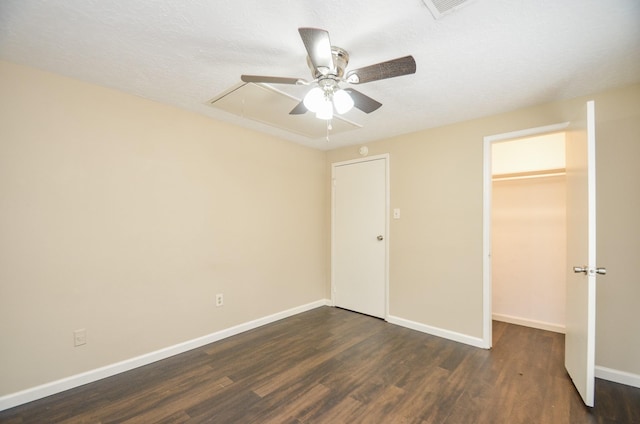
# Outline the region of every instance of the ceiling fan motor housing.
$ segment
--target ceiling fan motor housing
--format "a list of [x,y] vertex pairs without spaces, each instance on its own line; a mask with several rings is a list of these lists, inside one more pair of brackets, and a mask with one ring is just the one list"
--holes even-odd
[[331,77],[339,79],[343,78],[347,66],[349,61],[349,55],[346,50],[335,46],[331,46],[331,50],[334,67],[331,69],[321,68],[323,67],[315,68],[309,56],[307,56],[307,63],[312,73],[314,79],[320,79],[323,77]]

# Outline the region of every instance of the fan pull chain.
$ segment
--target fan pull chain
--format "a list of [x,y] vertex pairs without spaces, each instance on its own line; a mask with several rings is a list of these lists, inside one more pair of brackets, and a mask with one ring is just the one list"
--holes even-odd
[[328,142],[330,141],[329,136],[330,130],[332,130],[332,120],[327,120],[326,123],[327,123],[326,128],[326,141]]

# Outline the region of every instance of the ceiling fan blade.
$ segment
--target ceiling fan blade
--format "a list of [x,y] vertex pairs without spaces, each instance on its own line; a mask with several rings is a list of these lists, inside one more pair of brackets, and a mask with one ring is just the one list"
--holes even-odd
[[293,85],[301,83],[302,80],[298,78],[278,77],[267,76],[247,75],[241,75],[241,81],[248,83],[261,83],[284,84],[291,84]]
[[288,113],[291,115],[299,115],[304,114],[308,111],[306,107],[305,106],[303,101],[301,101]]
[[407,56],[349,71],[346,78],[347,81],[353,84],[359,84],[384,79],[416,73],[416,63],[413,57],[410,55]]
[[370,113],[376,110],[382,106],[382,104],[375,100],[367,96],[362,93],[351,88],[345,88],[344,90],[350,95],[354,102],[354,106],[366,113]]
[[315,68],[319,70],[323,68],[330,70],[335,68],[328,31],[315,28],[299,28],[298,30],[307,51],[312,64]]

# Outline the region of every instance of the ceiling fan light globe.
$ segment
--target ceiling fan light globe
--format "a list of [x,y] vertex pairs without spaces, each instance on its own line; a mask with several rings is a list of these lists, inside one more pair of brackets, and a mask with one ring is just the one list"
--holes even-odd
[[345,90],[339,90],[334,93],[333,97],[333,101],[335,109],[338,114],[342,114],[346,113],[354,107],[354,101],[351,97]]
[[325,101],[324,97],[324,93],[322,89],[318,87],[315,87],[309,91],[305,96],[303,100],[304,106],[311,112],[317,112]]
[[323,99],[321,105],[316,112],[316,116],[318,119],[329,120],[333,118],[333,105],[330,99]]

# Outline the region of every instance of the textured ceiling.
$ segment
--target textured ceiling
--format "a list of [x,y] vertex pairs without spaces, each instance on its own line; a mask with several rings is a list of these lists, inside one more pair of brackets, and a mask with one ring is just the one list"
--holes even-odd
[[[471,0],[464,6],[436,20],[421,0],[215,0],[64,0],[0,0],[0,59],[32,66],[168,104],[319,149],[328,149],[366,142],[551,101],[586,95],[605,89],[640,82],[640,0]],[[384,104],[369,116],[358,110],[349,113],[363,127],[316,140],[212,108],[207,101],[240,83],[240,74],[256,74],[310,79],[305,49],[296,28],[304,26],[328,29],[332,43],[345,49],[350,53],[349,70],[410,54],[417,60],[417,74],[359,85],[356,89]],[[277,86],[279,90],[301,99],[305,86]]]

